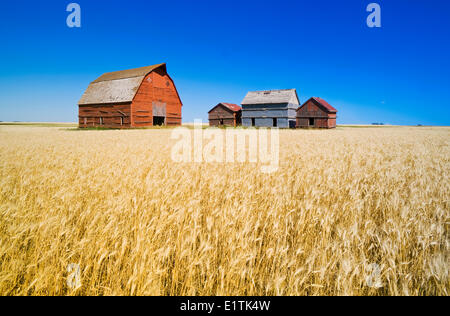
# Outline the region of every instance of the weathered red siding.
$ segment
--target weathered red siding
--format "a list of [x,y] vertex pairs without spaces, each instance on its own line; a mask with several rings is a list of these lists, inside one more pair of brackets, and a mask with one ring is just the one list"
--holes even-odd
[[[131,126],[130,121],[130,102],[125,104],[97,105],[79,106],[79,125],[81,128],[94,127],[117,128],[128,128]],[[101,119],[103,119],[103,124],[101,124]]]
[[153,126],[154,106],[165,107],[166,113],[166,125],[181,125],[182,119],[182,104],[178,96],[174,83],[163,68],[159,68],[145,77],[131,105],[131,110],[132,114],[131,119],[131,123],[132,127],[140,127]]
[[[299,128],[303,128],[307,127],[314,128],[336,128],[336,120],[337,116],[336,113],[330,113],[325,109],[318,104],[312,99],[311,99],[302,106],[297,110],[297,119],[296,126]],[[314,125],[310,125],[310,119],[314,119]]]
[[210,126],[237,126],[241,124],[241,112],[235,112],[220,104],[214,108],[209,113],[209,122]]
[[115,104],[79,105],[79,124],[80,128],[95,127],[115,128],[146,127],[153,126],[154,116],[164,117],[164,124],[174,126],[182,124],[182,104],[173,81],[167,73],[165,65],[150,72],[144,79],[138,89],[132,101],[127,103]]

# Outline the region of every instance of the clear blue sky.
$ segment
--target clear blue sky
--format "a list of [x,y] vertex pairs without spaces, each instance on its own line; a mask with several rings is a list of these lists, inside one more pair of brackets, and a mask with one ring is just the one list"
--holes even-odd
[[[302,103],[312,96],[322,97],[339,110],[338,124],[351,124],[379,122],[398,124],[450,125],[450,23],[450,1],[442,0],[366,0],[229,1],[169,1],[115,0],[2,1],[0,8],[0,121],[77,121],[77,102],[90,82],[106,72],[166,62],[184,103],[183,118],[186,123],[200,117],[207,120],[207,111],[218,102],[240,103],[248,91],[255,90],[296,88]],[[66,27],[66,6],[71,2],[79,3],[82,10],[82,28],[74,29]],[[381,5],[382,28],[368,28],[366,6],[374,1]]]

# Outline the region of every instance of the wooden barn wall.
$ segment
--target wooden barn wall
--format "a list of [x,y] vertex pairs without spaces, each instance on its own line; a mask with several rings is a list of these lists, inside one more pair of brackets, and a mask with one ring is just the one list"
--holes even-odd
[[329,119],[328,120],[328,128],[336,128],[336,118],[331,118]]
[[328,119],[315,119],[315,123],[314,127],[317,128],[327,128],[328,126],[328,122],[327,124]]
[[223,124],[220,124],[220,119],[210,119],[209,122],[210,126],[222,126],[220,125],[227,126],[234,126],[234,119],[233,119],[227,118],[229,119],[223,119]]
[[219,106],[215,108],[209,113],[209,118],[210,126],[218,126],[220,125],[220,121],[222,118],[223,122],[223,125],[232,126],[234,126],[235,122],[234,112],[230,110],[223,106]]
[[297,116],[304,117],[317,117],[315,118],[323,117],[327,118],[328,116],[327,112],[325,111],[320,107],[312,101],[309,101],[297,111]]
[[299,118],[298,116],[296,126],[300,128],[306,127],[317,128],[335,128],[336,126],[336,119],[320,118],[315,118],[314,122],[314,126],[309,126],[309,118]]
[[299,127],[309,127],[309,124],[308,119],[304,118],[297,118],[297,121],[296,126]]
[[[277,127],[282,128],[294,128],[296,124],[296,121],[291,119],[285,118],[276,118],[277,122]],[[275,118],[255,118],[255,127],[273,127],[273,119]],[[242,125],[245,127],[251,127],[252,125],[252,119],[250,118],[242,118]]]
[[[336,117],[337,117],[335,113],[328,113],[321,107],[311,100],[308,102],[297,111],[297,116],[296,123],[297,127],[304,127],[325,128],[336,128]],[[314,126],[309,126],[309,118],[314,118]]]
[[255,127],[273,127],[273,118],[277,119],[277,127],[284,128],[288,128],[295,127],[296,111],[298,106],[294,104],[269,104],[247,105],[243,105],[242,114],[242,125],[247,127],[252,126],[252,119],[255,118]]
[[145,127],[153,125],[152,106],[153,96],[153,88],[152,84],[151,73],[144,78],[144,79],[140,87],[133,100],[131,107],[132,114],[131,118],[131,122],[133,127]]
[[298,106],[298,105],[293,104],[289,103],[290,104],[286,103],[282,104],[263,104],[247,105],[243,105],[242,108],[243,111],[276,111],[280,110],[283,111],[290,110],[289,113],[295,116],[295,111],[297,110]]
[[[79,106],[79,128],[95,127],[116,128],[126,128],[131,126],[130,117],[130,103],[125,104],[97,105]],[[100,118],[103,118],[103,125],[100,124]],[[123,125],[121,120],[121,116],[123,119]],[[86,124],[84,123],[86,118]]]
[[166,115],[166,125],[181,125],[182,119],[182,105],[178,97],[175,86],[170,78],[164,70],[165,69],[157,69],[145,77],[132,103],[132,126],[137,127],[153,126],[153,116]]
[[295,120],[297,106],[290,104],[280,104],[276,105],[244,105],[242,111],[242,118],[287,118]]
[[221,119],[219,118],[226,119],[234,119],[234,113],[231,111],[222,106],[218,106],[209,113],[209,118],[212,119]]

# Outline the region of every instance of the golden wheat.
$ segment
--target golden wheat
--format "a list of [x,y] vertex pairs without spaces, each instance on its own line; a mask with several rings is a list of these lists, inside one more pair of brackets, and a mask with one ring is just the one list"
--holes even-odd
[[[175,164],[170,157],[172,143],[169,129],[113,131],[74,131],[62,128],[2,126],[0,134],[0,295],[449,295],[450,128],[341,128],[329,131],[286,130],[280,132],[280,167],[277,173],[263,174],[255,164]],[[68,266],[73,263],[80,265],[81,287],[75,291],[67,286]],[[374,263],[380,268],[379,287],[370,285]]]

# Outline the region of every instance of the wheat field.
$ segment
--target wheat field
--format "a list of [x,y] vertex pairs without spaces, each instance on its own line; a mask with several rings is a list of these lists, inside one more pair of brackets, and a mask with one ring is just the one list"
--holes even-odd
[[[280,167],[276,173],[262,174],[256,164],[174,163],[171,159],[171,129],[111,131],[81,131],[55,127],[0,126],[0,295],[448,295],[450,290],[449,276],[450,172],[450,128],[406,127],[362,128],[341,127],[335,130],[280,130]],[[71,288],[67,282],[71,263],[80,266],[80,288]]]

